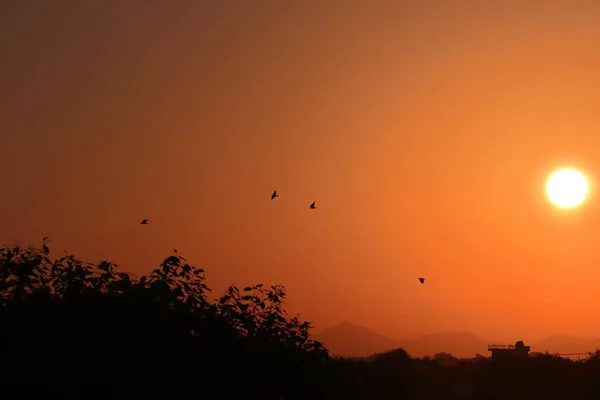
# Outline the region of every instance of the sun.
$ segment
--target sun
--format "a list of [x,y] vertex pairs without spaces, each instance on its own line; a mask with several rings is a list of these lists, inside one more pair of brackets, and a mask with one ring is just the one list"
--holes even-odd
[[561,168],[551,173],[546,182],[546,193],[550,201],[557,207],[567,209],[576,207],[582,204],[588,195],[589,189],[589,185],[585,176],[579,171],[573,168]]

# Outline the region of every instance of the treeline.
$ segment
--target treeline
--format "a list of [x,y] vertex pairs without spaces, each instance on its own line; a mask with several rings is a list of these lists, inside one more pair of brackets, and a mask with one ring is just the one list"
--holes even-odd
[[583,363],[547,356],[516,363],[479,360],[447,367],[441,359],[414,359],[400,349],[380,354],[368,361],[331,358],[322,344],[310,339],[311,324],[287,314],[284,308],[285,288],[281,286],[230,287],[222,296],[214,299],[205,281],[204,271],[190,264],[176,253],[168,257],[149,275],[136,279],[110,262],[84,263],[68,253],[56,260],[49,257],[50,251],[45,240],[40,248],[15,245],[0,249],[0,398],[126,398],[149,396],[183,396],[202,399],[244,398],[249,399],[446,399],[600,398],[600,365],[598,357],[592,356]]

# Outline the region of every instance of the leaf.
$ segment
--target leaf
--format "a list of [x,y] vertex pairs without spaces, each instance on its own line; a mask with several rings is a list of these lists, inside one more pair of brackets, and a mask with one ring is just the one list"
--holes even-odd
[[248,300],[252,299],[252,296],[248,295],[244,296],[241,298],[244,300]]
[[245,286],[244,291],[249,292],[247,291],[252,291],[252,288],[250,287],[246,287]]
[[223,303],[227,302],[231,297],[230,295],[225,295],[221,297],[219,301]]

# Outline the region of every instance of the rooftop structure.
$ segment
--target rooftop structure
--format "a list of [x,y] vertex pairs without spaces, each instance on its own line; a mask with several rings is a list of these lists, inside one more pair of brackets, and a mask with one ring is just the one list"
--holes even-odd
[[527,357],[529,356],[530,346],[525,346],[523,341],[517,341],[515,345],[489,345],[488,349],[492,354],[492,358],[496,358],[506,356]]

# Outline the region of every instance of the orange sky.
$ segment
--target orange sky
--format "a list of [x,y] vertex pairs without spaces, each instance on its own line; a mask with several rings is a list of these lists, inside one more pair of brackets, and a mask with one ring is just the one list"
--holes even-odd
[[[323,328],[345,319],[397,338],[450,330],[470,330],[490,339],[533,340],[555,333],[600,337],[598,286],[600,258],[595,242],[600,235],[600,211],[593,201],[572,213],[558,213],[545,199],[543,183],[551,168],[569,163],[584,170],[591,179],[600,175],[600,74],[600,2],[594,1],[312,1],[79,1],[41,2],[11,0],[0,4],[0,137],[3,192],[0,198],[0,243],[37,241],[50,235],[55,256],[65,248],[86,261],[111,260],[137,274],[149,272],[176,247],[190,261],[205,268],[216,297],[228,284],[283,283],[289,288],[289,308]],[[282,195],[275,202],[268,199],[274,188]],[[150,226],[139,225],[141,218],[150,218]],[[318,210],[307,208],[316,199]]]

